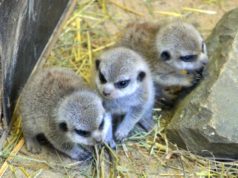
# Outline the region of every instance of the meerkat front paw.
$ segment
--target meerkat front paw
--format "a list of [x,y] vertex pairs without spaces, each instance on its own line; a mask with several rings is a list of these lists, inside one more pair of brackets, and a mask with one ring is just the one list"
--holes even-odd
[[37,140],[33,139],[25,139],[26,143],[26,147],[28,151],[35,154],[39,154],[41,151],[41,146],[38,142]]
[[112,134],[109,134],[111,135],[107,137],[104,142],[106,144],[113,149],[115,149],[116,148],[116,144],[113,138],[112,139]]
[[202,78],[203,77],[201,73],[197,72],[193,74],[194,76],[193,84],[195,85],[195,84],[199,83],[199,82]]
[[184,86],[189,87],[190,87],[197,83],[196,76],[193,74],[188,74],[186,79],[187,79],[184,84]]
[[155,120],[154,122],[153,118],[142,118],[139,122],[139,124],[142,128],[143,129],[147,132],[149,132],[153,129],[155,125]]
[[69,156],[73,159],[77,160],[82,161],[88,160],[92,158],[92,152],[89,151],[85,149],[78,146],[74,146],[74,148],[70,151]]
[[79,161],[83,161],[88,160],[92,158],[92,153],[87,151],[83,151],[83,152],[72,154],[70,156],[71,158]]
[[115,137],[117,141],[122,141],[128,136],[129,132],[124,129],[125,128],[120,127],[116,130],[115,135]]
[[92,159],[92,153],[88,151],[84,150],[86,151],[82,152],[79,156],[78,154],[77,160],[82,161],[84,161]]
[[192,73],[188,75],[188,81],[189,81],[187,86],[190,87],[195,85],[200,81],[201,77],[202,76],[198,73]]
[[116,144],[114,140],[112,140],[114,139],[110,140],[106,142],[110,147],[110,148],[115,149],[116,148]]

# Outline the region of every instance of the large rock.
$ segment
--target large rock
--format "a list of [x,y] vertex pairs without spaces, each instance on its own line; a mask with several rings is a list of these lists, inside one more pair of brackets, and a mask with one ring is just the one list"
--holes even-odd
[[207,41],[209,58],[208,74],[196,89],[188,95],[184,100],[180,102],[167,128],[168,136],[171,141],[176,143],[180,146],[185,148],[195,153],[210,156],[214,156],[222,158],[238,158],[238,7],[224,15],[224,17],[220,20]]

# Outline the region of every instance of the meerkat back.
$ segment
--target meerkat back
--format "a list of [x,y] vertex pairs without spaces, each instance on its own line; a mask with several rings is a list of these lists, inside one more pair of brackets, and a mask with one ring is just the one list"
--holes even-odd
[[59,100],[65,96],[79,89],[85,88],[85,85],[82,79],[78,76],[72,71],[64,68],[59,68],[53,67],[55,68],[44,69],[37,72],[26,85],[23,89],[21,96],[20,105],[23,117],[23,124],[26,120],[26,124],[28,124],[27,120],[31,120],[32,117],[39,118],[43,115],[47,116],[48,112],[52,109]]
[[155,44],[156,39],[155,37],[161,25],[155,23],[143,22],[131,22],[126,26],[124,30],[121,34],[120,36],[120,40],[118,44],[118,46],[123,46],[131,49],[134,50],[140,54],[140,55],[144,56],[146,60],[150,60],[148,64],[152,67],[154,59],[156,58],[157,54],[156,49],[154,44]]
[[[23,130],[23,134],[26,135],[39,134],[37,133],[47,131],[49,125],[47,125],[49,116],[51,118],[51,112],[55,107],[60,99],[73,92],[79,89],[84,87],[84,84],[81,78],[80,78],[73,72],[67,69],[61,68],[50,68],[41,70],[34,74],[30,81],[26,85],[23,89],[20,100],[20,108],[22,116]],[[30,150],[33,152],[37,152],[40,150]]]

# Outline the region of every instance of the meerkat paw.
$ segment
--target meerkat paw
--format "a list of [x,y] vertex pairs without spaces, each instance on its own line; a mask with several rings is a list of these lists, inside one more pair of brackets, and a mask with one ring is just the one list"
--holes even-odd
[[195,74],[190,74],[188,77],[188,84],[186,86],[190,87],[195,85],[200,81],[201,77],[199,74],[193,73]]
[[116,144],[113,138],[112,132],[109,133],[111,134],[108,134],[104,142],[106,144],[113,149],[117,148],[116,147]]
[[145,119],[144,118],[140,120],[139,123],[139,124],[142,128],[143,129],[147,132],[149,132],[153,129],[155,125],[155,120],[154,122],[153,118]]
[[88,151],[85,151],[83,152],[79,155],[78,156],[77,160],[82,161],[84,161],[92,159],[92,153]]
[[116,149],[116,144],[114,140],[113,139],[107,142],[107,144],[111,147],[109,148]]
[[103,142],[113,149],[117,148],[116,147],[116,144],[113,138],[110,136],[109,138],[105,138],[107,139]]
[[196,82],[197,81],[195,76],[193,74],[189,74],[187,77],[187,80],[185,80],[184,85],[184,86],[189,87],[193,86]]
[[199,83],[199,82],[203,76],[201,76],[203,75],[199,73],[195,73],[194,76],[193,85],[194,85],[198,83]]
[[125,129],[120,129],[120,126],[115,133],[115,137],[117,141],[122,141],[128,136],[129,132],[125,131]]
[[28,151],[35,154],[39,154],[41,151],[41,146],[36,139],[26,139],[26,147]]
[[75,146],[71,151],[69,154],[69,156],[73,159],[77,160],[82,161],[90,160],[92,157],[92,153],[89,151],[85,149],[78,147]]

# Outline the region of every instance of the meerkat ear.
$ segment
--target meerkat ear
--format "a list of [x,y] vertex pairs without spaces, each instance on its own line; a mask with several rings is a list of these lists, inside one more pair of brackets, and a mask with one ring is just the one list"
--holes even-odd
[[95,61],[96,70],[99,70],[100,61],[101,60],[97,59]]
[[59,122],[59,127],[62,131],[67,132],[68,130],[67,123],[65,122],[61,122],[60,124]]
[[145,78],[146,74],[144,71],[140,71],[137,77],[137,80],[140,81],[141,81]]

